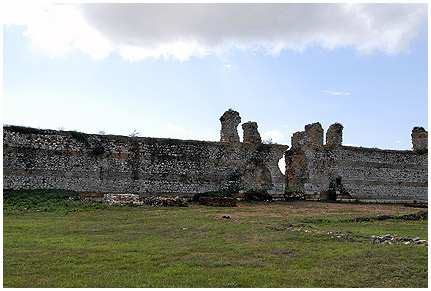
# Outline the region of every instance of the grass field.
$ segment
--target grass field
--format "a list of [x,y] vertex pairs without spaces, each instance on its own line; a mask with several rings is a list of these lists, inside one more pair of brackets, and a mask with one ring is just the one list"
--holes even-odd
[[[369,236],[389,234],[407,235],[427,239],[427,221],[388,220],[365,222],[345,222],[349,218],[384,214],[399,215],[422,210],[400,205],[308,202],[304,201],[288,202],[242,202],[235,208],[210,207],[193,204],[186,208],[118,207],[100,206],[100,204],[81,205],[79,201],[71,201],[71,206],[62,202],[60,210],[64,208],[69,211],[58,211],[33,203],[30,209],[21,204],[5,202],[3,221],[3,287],[428,287],[427,247],[416,245],[389,245],[371,244]],[[331,231],[345,234],[339,237],[327,233]]]

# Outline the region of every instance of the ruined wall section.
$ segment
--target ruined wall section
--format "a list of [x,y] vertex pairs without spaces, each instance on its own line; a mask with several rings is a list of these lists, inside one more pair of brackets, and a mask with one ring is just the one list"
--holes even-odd
[[386,202],[390,203],[419,202],[428,202],[428,197],[428,155],[410,151],[383,150],[372,148],[352,147],[342,146],[339,142],[342,137],[337,137],[337,142],[330,142],[323,146],[312,146],[303,141],[307,139],[307,133],[301,132],[293,134],[292,141],[293,147],[286,154],[286,183],[288,188],[304,191],[309,199],[328,199],[331,194],[331,189],[336,185],[352,197],[364,202]]
[[[270,193],[284,193],[284,177],[276,165],[288,146],[268,145],[263,148],[257,144],[193,141],[166,139],[82,134],[84,133],[46,130],[35,133],[24,133],[16,132],[3,127],[3,188],[8,189],[33,189],[37,188],[58,189],[67,189],[84,192],[119,193],[137,193],[143,195],[186,195],[224,189],[249,190],[263,187]],[[269,183],[260,183],[257,178],[262,170],[270,173]]]
[[409,151],[403,151],[383,150],[342,146],[333,148],[327,147],[307,153],[308,182],[303,184],[305,193],[320,194],[324,195],[329,189],[330,184],[338,178],[344,188],[352,197],[364,202],[421,202],[427,202],[427,155],[419,155]]

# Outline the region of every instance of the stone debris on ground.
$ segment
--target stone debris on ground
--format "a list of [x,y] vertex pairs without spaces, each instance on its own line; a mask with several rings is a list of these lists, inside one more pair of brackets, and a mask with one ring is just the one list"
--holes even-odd
[[143,206],[144,204],[157,207],[173,207],[171,206],[187,207],[188,205],[186,200],[177,196],[175,197],[163,197],[159,196],[151,197],[147,197],[143,198],[136,194],[104,194],[102,202],[114,206]]
[[155,197],[146,197],[143,199],[143,203],[144,203],[151,206],[158,207],[188,207],[188,203],[187,203],[186,199],[178,197],[179,196],[171,197],[167,197],[157,196]]
[[[371,243],[381,244],[385,245],[386,244],[390,245],[394,244],[403,245],[408,245],[412,244],[425,246],[428,247],[428,240],[422,240],[417,237],[393,235],[387,234],[382,236],[377,236],[375,235],[371,236]],[[271,227],[271,229],[278,231],[288,230],[289,231],[302,232],[307,233],[326,234],[334,238],[340,239],[344,241],[350,241],[350,242],[354,241],[354,236],[349,234],[338,231],[325,231],[310,229],[305,229],[296,227],[300,225],[294,225],[290,224],[287,226],[281,227]]]
[[407,236],[402,236],[386,234],[387,235],[377,236],[375,235],[371,236],[371,243],[382,244],[391,244],[389,245],[396,244],[401,244],[405,245],[412,244],[421,244],[427,246],[428,246],[428,244],[427,240],[421,240],[421,239],[417,237]]
[[104,194],[103,197],[102,202],[113,206],[141,206],[144,204],[143,203],[140,199],[139,195],[135,194]]
[[290,191],[286,193],[284,199],[287,200],[304,200],[306,199],[306,195],[304,191],[296,190],[294,191]]

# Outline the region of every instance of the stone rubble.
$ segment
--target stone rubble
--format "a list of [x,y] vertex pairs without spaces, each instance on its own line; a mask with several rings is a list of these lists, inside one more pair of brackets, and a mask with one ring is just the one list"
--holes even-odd
[[407,245],[410,244],[422,244],[426,246],[428,246],[428,244],[427,240],[421,240],[421,239],[417,237],[407,236],[402,236],[386,234],[387,235],[377,236],[375,235],[371,236],[371,243],[382,244],[390,244],[388,245],[397,244]]
[[[405,245],[413,244],[418,245],[422,245],[428,247],[428,240],[422,240],[417,237],[393,235],[388,234],[381,236],[371,235],[371,243],[373,243],[385,245],[385,244],[392,245],[392,244]],[[325,231],[309,229],[305,229],[297,227],[293,225],[289,225],[288,227],[278,228],[271,228],[278,231],[285,230],[299,232],[310,233],[325,234],[329,235],[333,238],[341,239],[345,241],[352,241],[355,239],[351,235],[338,231]]]
[[104,203],[114,206],[141,206],[144,204],[143,203],[140,199],[139,195],[133,194],[104,194],[102,201]]
[[174,206],[181,207],[187,207],[188,205],[186,199],[181,198],[177,196],[175,197],[159,197],[161,196],[153,197],[147,197],[143,198],[136,194],[104,194],[102,202],[114,206],[143,206],[144,204],[157,207],[170,207]]
[[179,196],[171,197],[164,197],[158,196],[156,197],[146,197],[143,199],[143,203],[144,203],[151,206],[158,207],[188,207],[188,203],[187,203],[186,199],[178,197]]

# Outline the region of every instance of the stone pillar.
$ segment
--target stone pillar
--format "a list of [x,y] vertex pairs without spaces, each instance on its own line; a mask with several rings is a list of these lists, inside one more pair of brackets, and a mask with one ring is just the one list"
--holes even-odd
[[416,151],[420,150],[425,151],[427,151],[428,145],[428,132],[422,127],[414,127],[412,131],[411,137],[412,137],[413,150]]
[[337,123],[330,125],[326,134],[326,144],[329,145],[341,145],[342,143],[342,135],[343,127],[341,124]]
[[291,147],[294,148],[302,147],[304,145],[305,141],[305,132],[303,131],[299,131],[294,133],[291,138]]
[[305,126],[306,143],[311,146],[315,147],[319,147],[323,146],[323,138],[324,132],[322,127],[320,123],[316,121],[316,123],[309,124]]
[[238,112],[231,109],[230,109],[224,113],[220,118],[221,126],[220,137],[220,141],[223,142],[239,142],[239,136],[237,131],[237,127],[241,121],[241,118]]
[[258,131],[258,126],[256,122],[248,122],[243,124],[242,123],[243,133],[243,142],[246,143],[260,143],[262,142],[261,137]]

